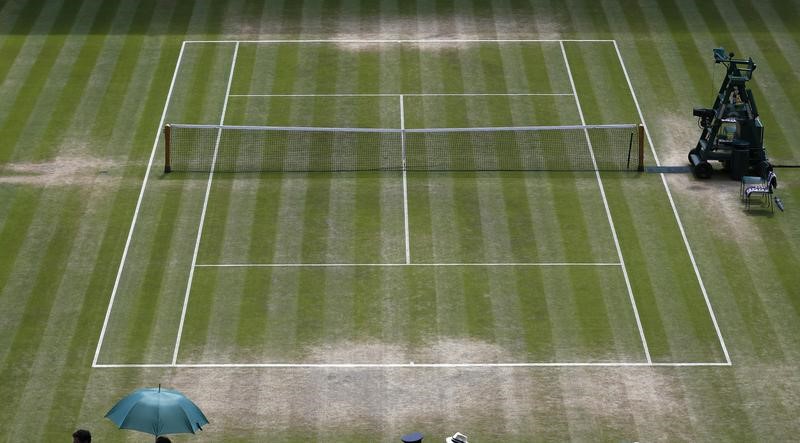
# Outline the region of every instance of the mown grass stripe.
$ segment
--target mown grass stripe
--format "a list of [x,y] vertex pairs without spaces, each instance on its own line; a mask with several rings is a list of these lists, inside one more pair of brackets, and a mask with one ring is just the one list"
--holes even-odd
[[11,197],[7,199],[8,209],[4,211],[5,219],[0,232],[0,248],[3,252],[0,256],[0,282],[2,282],[1,295],[14,269],[16,260],[25,241],[25,235],[17,235],[20,228],[30,226],[36,213],[43,189],[34,187],[14,186],[7,189],[13,189]]
[[[62,434],[61,427],[65,423],[78,423],[78,417],[82,408],[85,390],[91,373],[90,368],[97,339],[97,329],[89,326],[98,318],[102,318],[105,312],[104,299],[107,295],[107,289],[112,285],[117,264],[110,261],[98,260],[88,275],[91,275],[83,292],[84,302],[79,304],[79,311],[71,317],[76,329],[69,337],[69,344],[63,348],[64,359],[69,361],[58,375],[52,378],[52,388],[58,401],[53,401],[47,410],[43,440],[52,440]],[[111,211],[107,225],[102,226],[104,233],[97,253],[97,257],[111,256],[117,253],[117,247],[124,239],[112,228],[115,224],[121,226],[130,220],[127,214],[116,214]],[[44,422],[40,411],[36,418],[38,423]]]
[[[405,341],[411,349],[417,349],[430,343],[439,334],[438,319],[446,315],[439,311],[438,296],[435,287],[435,274],[433,269],[421,269],[405,268],[402,275],[407,294],[406,301],[407,313],[404,319],[414,327],[404,329]],[[412,262],[436,261],[433,228],[431,192],[428,188],[429,178],[428,174],[411,173],[407,174],[408,193],[408,212],[410,235],[409,239]],[[419,45],[401,45],[398,68],[400,72],[399,84],[402,92],[418,91],[426,91],[428,87],[436,88],[436,82],[430,84],[425,80],[429,66],[423,59],[425,57]],[[404,101],[405,127],[424,127],[429,118],[429,107],[424,99]],[[416,10],[416,2],[401,2],[400,9],[405,10],[407,15],[413,16]],[[412,355],[416,359],[420,358]]]
[[568,10],[575,32],[576,38],[583,38],[606,39],[611,38],[609,30],[611,27],[609,22],[603,12],[603,2],[598,2],[590,1],[577,4],[571,2],[567,3],[566,11]]
[[[691,416],[695,419],[695,423],[703,423],[704,426],[694,425],[691,434],[701,439],[715,439],[751,441],[759,439],[759,434],[749,425],[733,428],[729,423],[749,423],[749,419],[739,386],[731,385],[728,372],[721,374],[702,369],[694,374],[680,373],[678,377],[686,392],[685,404]],[[727,417],[728,422],[709,422],[712,417]],[[710,402],[705,400],[707,395],[713,395],[716,401]]]
[[[7,162],[12,159],[19,148],[20,138],[33,116],[33,110],[39,102],[39,94],[50,77],[50,73],[58,60],[58,56],[67,41],[67,36],[55,33],[48,35],[43,46],[31,68],[32,73],[20,89],[9,108],[15,111],[7,115],[0,127],[0,134],[4,141],[5,149],[0,150],[0,163]],[[59,10],[53,26],[72,26],[81,8],[82,2],[76,5],[72,2],[64,2]]]
[[[86,143],[93,127],[101,121],[99,114],[101,104],[106,98],[104,92],[109,89],[113,71],[126,41],[124,34],[130,27],[136,10],[141,6],[139,1],[122,3],[117,10],[109,29],[98,50],[97,60],[93,63],[90,70],[85,73],[87,85],[83,94],[75,102],[69,112],[74,115],[70,125],[60,136],[64,139],[64,143],[72,146],[80,144],[84,145],[90,156],[108,148],[105,144]],[[93,41],[99,39],[100,35],[92,35],[88,37],[87,44],[91,45]],[[116,108],[112,114],[119,111]]]
[[60,211],[51,231],[36,272],[30,282],[30,291],[27,295],[18,293],[14,296],[24,299],[24,308],[20,315],[18,324],[14,329],[2,366],[2,373],[13,372],[15,383],[3,384],[0,389],[7,406],[0,414],[0,421],[7,423],[10,416],[16,412],[16,406],[21,399],[19,387],[24,385],[30,377],[35,355],[42,343],[46,323],[41,320],[50,318],[55,297],[53,295],[57,288],[67,263],[67,259],[74,240],[74,232],[86,201],[77,193],[70,193],[66,195],[59,195]]
[[163,295],[163,284],[168,270],[163,265],[168,259],[170,250],[167,246],[175,228],[174,221],[179,213],[182,188],[174,187],[172,189],[163,191],[163,198],[173,204],[163,205],[156,218],[152,222],[155,227],[152,233],[153,245],[150,249],[147,259],[147,264],[144,270],[135,294],[126,294],[130,297],[134,297],[130,308],[126,311],[128,320],[123,323],[118,319],[113,325],[116,330],[124,328],[119,334],[124,338],[122,348],[128,361],[142,361],[146,356],[146,350],[150,343],[151,332],[153,328],[155,319],[153,308],[159,304],[159,300]]
[[[7,186],[0,187],[0,233],[5,228],[6,224],[14,220],[9,220],[9,213],[13,203],[17,194],[18,187],[9,185]],[[0,291],[2,291],[2,286],[0,286]],[[4,281],[1,278],[0,281]]]
[[[331,177],[327,174],[312,174],[308,176],[304,189],[302,227],[300,262],[329,262],[327,254],[329,243],[327,218],[331,209]],[[328,326],[324,323],[326,311],[328,288],[335,283],[329,281],[329,274],[323,271],[320,276],[316,270],[300,270],[300,280],[297,294],[295,335],[300,346],[307,347],[315,345],[325,336],[324,332]],[[308,60],[306,69],[313,72],[313,88],[317,93],[336,92],[336,71],[338,67],[338,55],[327,46],[315,46],[314,58]],[[309,116],[312,120],[312,125],[319,125],[325,116],[336,112],[332,102],[323,98],[315,98]],[[318,155],[329,156],[331,152],[322,152]]]
[[305,195],[303,199],[304,207],[302,222],[302,251],[300,263],[328,262],[327,252],[328,246],[328,222],[327,218],[330,212],[331,186],[330,181],[327,177],[319,176],[311,176],[305,188]]
[[[791,26],[785,26],[787,19],[779,12],[771,5],[767,3],[760,6],[757,10],[757,12],[765,23],[769,23],[769,27],[770,33],[778,50],[779,50],[795,72],[800,69],[800,63],[796,60],[796,56],[800,51],[800,42],[797,38],[798,32]],[[795,34],[795,38],[782,38],[785,36],[790,36]],[[790,16],[797,12],[789,12]]]
[[[105,313],[108,291],[113,284],[118,262],[111,260],[103,260],[102,257],[118,257],[121,252],[121,246],[124,242],[124,226],[130,221],[130,215],[127,211],[115,210],[135,197],[134,192],[122,190],[116,192],[108,210],[107,218],[101,212],[94,218],[88,220],[84,224],[94,225],[100,235],[95,255],[98,259],[92,263],[92,269],[80,275],[83,277],[88,276],[85,288],[81,294],[84,302],[76,304],[78,312],[71,316],[76,329],[69,337],[69,343],[63,348],[62,352],[68,362],[58,377],[53,379],[53,389],[59,401],[54,401],[48,409],[44,441],[57,437],[53,435],[65,423],[77,423],[85,391],[76,387],[87,385],[91,371],[87,369],[91,364],[100,326],[94,327],[98,319],[102,319]],[[43,421],[38,417],[39,422]]]
[[[3,38],[0,47],[0,84],[4,83],[11,68],[16,62],[19,55],[27,41],[27,39],[42,14],[46,17],[51,8],[45,8],[45,0],[34,0],[25,2],[15,18],[13,14],[7,12],[5,7],[11,4],[5,5],[0,11],[4,19],[13,19],[13,23],[8,32]],[[51,6],[55,5],[55,2],[48,2]]]
[[[469,261],[485,261],[487,257],[486,242],[488,233],[484,231],[480,216],[482,212],[478,174],[471,173],[451,174],[454,200],[453,204],[456,232],[456,256]],[[465,319],[467,323],[467,332],[471,337],[489,342],[494,342],[494,325],[495,321],[491,306],[490,275],[486,269],[477,269],[472,272],[462,272],[464,293],[462,302],[465,306]],[[447,71],[443,71],[442,81],[461,91],[479,87],[483,82],[479,68],[473,70],[474,64],[480,64],[479,54],[466,48],[453,53],[454,60],[459,62],[451,68],[458,70],[457,76],[448,77]],[[464,99],[458,98],[456,102],[461,102],[459,107],[451,108],[459,110],[449,112],[445,119],[449,127],[472,126],[471,119],[474,114],[485,112],[481,103],[473,104]],[[468,145],[455,148],[468,150],[472,147]]]
[[[794,288],[798,288],[800,283],[800,276],[796,271],[800,266],[800,259],[784,246],[791,243],[791,237],[780,229],[774,229],[761,223],[757,225],[766,250],[769,258],[769,273],[774,275],[781,286],[781,294],[792,294]],[[791,306],[795,314],[794,318],[800,318],[800,297],[794,296],[785,297],[784,305]],[[754,262],[753,266],[760,268],[764,266],[762,262]]]
[[[544,299],[545,291],[542,279],[542,269],[535,268],[522,272],[517,272],[514,277],[517,315],[526,352],[529,361],[544,361],[554,358],[552,330],[548,306]],[[504,174],[502,182],[503,195],[514,196],[506,206],[505,214],[511,235],[510,248],[515,261],[538,261],[542,259],[539,254],[539,230],[531,215],[535,211],[531,201],[532,196],[528,192],[527,182],[535,182],[537,177],[527,177],[527,173],[521,177]],[[514,87],[524,91],[540,90],[545,92],[553,90],[547,70],[537,68],[544,58],[541,44],[522,44],[501,52],[501,61],[506,76],[521,83]],[[533,122],[544,121],[552,106],[541,107],[535,106],[531,111],[520,105],[530,105],[530,100],[526,99],[523,103],[516,101],[509,105],[510,121],[512,125],[524,124],[529,119],[524,114],[533,113]]]
[[[446,241],[452,242],[453,257],[458,257],[467,262],[484,262],[485,254],[479,223],[474,219],[480,210],[477,200],[477,194],[476,173],[448,173],[441,181],[441,186],[451,188],[449,192],[452,196],[452,200],[448,199],[447,204],[451,205],[454,217],[452,221],[453,232]],[[463,60],[459,50],[452,51],[445,49],[449,59],[440,61],[440,70],[441,82],[456,90],[464,90],[466,81],[462,65]],[[447,102],[449,112],[444,117],[445,127],[466,127],[470,126],[467,100],[462,97],[452,97]],[[469,151],[473,148],[468,144],[456,148]],[[433,179],[439,181],[439,177],[432,175]]]
[[[639,77],[640,81],[647,81],[646,86],[637,88],[637,90],[653,91],[652,95],[657,95],[662,107],[673,110],[681,105],[676,99],[679,95],[674,87],[672,82],[664,81],[664,73],[670,69],[659,53],[653,50],[652,38],[648,37],[633,40],[632,44],[635,48],[639,62],[638,66],[642,67],[644,78]],[[644,15],[638,3],[632,0],[626,0],[619,3],[618,9],[610,10],[609,14],[622,16],[627,27],[627,32],[639,35],[648,36],[652,34],[648,23],[640,18]],[[645,111],[650,108],[645,107]]]
[[0,296],[7,318],[3,325],[10,333],[0,335],[0,362],[4,363],[10,358],[15,358],[10,354],[14,328],[20,323],[27,299],[20,297],[20,293],[24,292],[29,286],[29,278],[18,270],[34,266],[46,244],[50,227],[42,222],[43,218],[40,213],[43,209],[40,200],[51,201],[41,188],[15,187],[15,198],[9,209],[9,216],[13,221],[4,224],[0,241],[4,253],[0,255],[0,274],[2,285]]
[[398,222],[402,215],[399,208],[402,204],[397,182],[399,177],[386,177],[370,174],[354,178],[351,192],[354,192],[352,214],[354,218],[351,237],[346,240],[351,243],[353,252],[352,261],[358,263],[395,261],[400,254],[402,229]]
[[[153,132],[158,124],[165,105],[164,101],[180,50],[181,44],[166,44],[165,40],[153,39],[143,39],[125,48],[131,58],[136,61],[131,63],[121,62],[116,65],[113,83],[119,82],[120,87],[113,87],[107,94],[113,94],[109,102],[109,118],[106,125],[99,122],[97,127],[101,142],[109,153],[123,156],[127,162],[121,164],[126,167],[126,177],[131,178],[135,177],[140,182],[152,148]],[[171,16],[177,16],[187,13],[182,4],[177,4]],[[156,169],[163,171],[163,163],[160,155],[155,160]],[[142,105],[140,91],[146,91],[150,93]],[[154,28],[151,32],[160,33],[160,28]],[[136,26],[135,22],[130,26]]]
[[[122,45],[115,57],[113,70],[108,77],[104,89],[93,91],[103,96],[97,108],[88,136],[89,140],[95,140],[101,146],[108,146],[113,131],[119,127],[116,123],[122,113],[120,107],[121,98],[126,96],[136,72],[136,67],[141,61],[142,51],[145,37],[141,35],[128,35],[123,41]],[[139,23],[146,23],[151,19],[156,10],[156,0],[142,0],[137,3],[129,28]]]
[[208,1],[207,10],[197,9],[205,15],[205,22],[203,28],[206,36],[217,36],[223,34],[224,24],[226,17],[226,9],[231,2],[223,1]]
[[[225,346],[213,346],[228,336],[231,328],[219,328],[213,323],[218,323],[219,316],[228,314],[227,324],[234,324],[238,323],[238,318],[231,315],[227,308],[237,305],[241,292],[240,279],[235,278],[238,274],[214,272],[200,272],[195,267],[187,312],[186,322],[181,340],[181,347],[186,355],[211,353],[212,358],[217,357],[215,349],[225,349]],[[203,230],[198,253],[198,262],[219,263],[227,250],[225,241],[230,219],[234,181],[234,177],[216,175],[208,199],[208,207],[202,228]],[[225,287],[224,295],[220,294],[216,287]],[[190,346],[196,345],[193,351]]]
[[670,33],[664,32],[670,38],[663,38],[658,44],[671,46],[679,55],[682,63],[675,67],[676,63],[672,62],[673,69],[668,70],[667,75],[679,75],[678,79],[672,81],[671,83],[690,84],[694,87],[692,91],[681,90],[682,94],[694,97],[701,97],[708,92],[708,85],[712,84],[712,79],[708,70],[709,63],[705,63],[701,55],[709,52],[709,48],[699,48],[693,38],[694,34],[687,23],[683,18],[681,7],[675,0],[668,0],[657,3],[658,9],[650,15],[663,24]]
[[796,3],[779,0],[771,0],[764,6],[772,9],[777,17],[782,23],[785,29],[789,31],[786,35],[786,37],[794,41],[796,45],[800,45],[800,32],[797,31],[796,23],[800,22],[800,8]]
[[[409,174],[409,194],[414,202],[409,205],[409,225],[414,230],[412,259],[417,263],[450,261],[454,257],[453,250],[458,245],[453,237],[455,230],[450,225],[444,226],[443,221],[454,220],[452,179],[445,174]],[[454,281],[451,272],[441,269],[433,269],[431,274],[422,274],[432,289],[426,304],[431,309],[429,314],[422,317],[430,320],[435,313],[435,318],[427,329],[435,332],[434,337],[457,337],[466,335],[463,322],[453,322],[453,318],[465,318],[465,308],[462,295],[464,291],[462,282]],[[417,53],[419,58],[419,87],[424,91],[442,91],[447,78],[441,74],[442,50],[436,46],[420,46]],[[410,100],[406,102],[407,117],[406,127],[426,127],[445,126],[441,118],[447,114],[443,101],[428,97],[422,97],[414,104]],[[418,310],[412,309],[408,315],[418,315]],[[419,338],[424,340],[424,335],[420,334]],[[413,59],[413,51],[409,54]]]
[[[236,342],[246,353],[248,349],[258,350],[254,356],[265,356],[269,350],[264,344],[272,326],[269,306],[272,302],[273,294],[273,270],[265,270],[261,272],[247,272],[236,331]],[[252,263],[261,260],[271,262],[276,256],[277,237],[280,220],[279,214],[280,206],[284,203],[281,199],[284,183],[282,174],[271,174],[259,178],[251,219],[250,240],[247,256]],[[250,64],[240,70],[243,81],[249,79],[249,90],[265,87],[269,90],[275,91],[278,87],[279,70],[284,68],[277,55],[281,52],[280,46],[263,48],[258,44]],[[266,106],[266,114],[268,118],[277,113],[291,110],[279,107],[274,100],[269,100]],[[247,58],[243,56],[242,61],[248,62]],[[244,214],[236,214],[238,218]],[[296,55],[296,50],[290,53]]]
[[[782,335],[778,329],[779,322],[775,319],[772,291],[765,291],[760,283],[766,278],[761,271],[761,262],[757,260],[756,269],[751,266],[726,266],[722,263],[715,264],[724,272],[723,282],[728,292],[733,298],[739,315],[738,325],[726,329],[736,342],[737,361],[750,360],[754,363],[761,363],[771,361],[786,361],[787,357],[780,345]],[[718,257],[741,257],[746,255],[742,248],[750,248],[752,245],[720,239],[711,243]],[[730,224],[731,220],[725,224],[731,229],[735,229]]]
[[[406,310],[405,316],[398,319],[398,323],[404,323],[412,327],[404,327],[398,332],[402,333],[402,342],[409,348],[410,357],[417,358],[413,351],[423,349],[437,337],[437,319],[440,315],[435,290],[432,284],[434,280],[434,268],[417,268],[407,267],[402,269],[397,278],[402,281],[400,288],[405,295],[404,306]],[[393,312],[394,315],[401,316],[403,312]]]
[[[513,292],[517,300],[513,305],[517,312],[516,321],[525,345],[525,354],[528,361],[546,361],[554,358],[552,328],[548,306],[544,299],[545,291],[542,281],[542,269],[536,268],[516,273],[513,279],[515,286]],[[538,250],[538,229],[531,215],[534,210],[525,184],[528,180],[527,173],[520,177],[509,174],[502,174],[502,194],[508,208],[505,212],[507,218],[511,237],[510,248],[514,260],[522,262],[529,261],[540,261]],[[528,69],[538,65],[545,58],[541,51],[541,45],[516,45],[511,49],[501,50],[500,61],[505,77],[521,83],[512,88],[524,91],[531,91],[530,74],[536,72],[534,81],[536,90],[552,91],[547,70]],[[508,104],[508,117],[513,124],[525,124],[518,121],[528,110],[519,106],[519,99]],[[544,117],[545,109],[541,107],[533,107],[533,123],[537,122]],[[493,120],[492,124],[500,123]],[[529,177],[535,181],[536,177]]]
[[[84,358],[93,352],[96,336],[95,331],[84,327],[87,323],[76,319],[86,308],[91,278],[87,278],[90,272],[98,268],[92,264],[100,259],[101,240],[107,233],[107,225],[101,221],[112,216],[112,209],[103,199],[112,194],[102,184],[83,194],[85,203],[82,212],[84,216],[77,220],[73,243],[62,274],[59,278],[57,289],[51,294],[54,300],[49,321],[42,325],[44,329],[42,343],[38,346],[28,385],[34,389],[26,389],[14,421],[17,427],[12,433],[19,436],[26,433],[34,440],[44,440],[36,431],[44,432],[46,428],[37,428],[45,416],[42,411],[52,411],[61,393],[59,389],[46,389],[40,393],[41,379],[53,380],[53,384],[67,373],[75,372],[76,367],[84,371],[90,363]],[[85,341],[85,346],[70,353],[70,344],[81,335]],[[40,412],[34,416],[28,414],[32,409]],[[93,304],[102,310],[102,302]]]
[[[225,180],[226,196],[221,202],[214,193],[210,202],[210,208],[219,212],[214,218],[225,218],[224,229],[218,234],[221,242],[218,246],[205,244],[203,249],[213,250],[220,248],[221,253],[203,257],[202,262],[218,262],[243,260],[246,255],[248,261],[271,261],[275,227],[273,222],[279,201],[281,181],[272,174],[261,176],[246,174],[240,177],[217,176],[217,180]],[[214,315],[206,340],[206,350],[213,353],[223,351],[235,359],[249,361],[264,356],[262,346],[265,334],[271,271],[245,272],[234,287],[227,287],[227,273],[220,275],[226,288],[224,296],[217,291],[210,292],[214,303],[225,303],[225,309],[220,309],[229,319],[225,325],[220,325],[220,315]],[[273,62],[273,48],[257,45],[240,45],[232,90],[250,91],[270,87],[276,66]],[[273,101],[261,98],[252,99],[231,98],[225,122],[238,122],[253,123],[252,118],[263,119],[272,112]],[[237,102],[245,101],[244,106],[232,106]],[[215,334],[219,334],[223,341],[213,339]],[[208,234],[212,239],[218,235]]]
[[75,58],[70,71],[66,76],[66,81],[56,101],[51,105],[52,109],[51,117],[41,136],[42,143],[35,147],[34,156],[40,158],[47,158],[60,148],[59,137],[76,117],[71,111],[85,93],[92,72],[96,65],[107,35],[116,15],[118,3],[114,2],[103,2],[95,14],[91,26],[88,31],[90,35],[83,43],[80,51]]
[[328,297],[330,285],[326,273],[320,274],[318,270],[309,268],[299,270],[299,281],[296,296],[296,313],[294,319],[294,335],[296,339],[295,349],[299,351],[307,351],[325,339],[326,326],[324,322],[326,310],[330,309]]
[[[376,183],[368,188],[359,185],[356,191],[356,236],[353,240],[369,247],[356,255],[358,261],[367,260],[371,256],[380,263],[403,262],[403,255],[408,247],[409,260],[413,262],[412,228],[407,210],[412,203],[408,195],[409,175],[380,173],[376,176],[369,174],[367,179]],[[403,277],[405,273],[401,270],[377,269],[377,275],[372,287],[363,286],[354,302],[358,305],[362,304],[362,299],[370,304],[359,310],[363,325],[371,327],[374,339],[399,347],[407,344],[412,337],[419,339],[431,325],[420,326],[421,331],[409,332],[406,325],[414,323],[415,307],[411,305],[414,294],[408,294],[408,285]],[[386,93],[394,91],[403,92],[403,46],[383,44],[373,49],[374,55],[359,58],[359,63],[367,65],[359,70],[359,90]],[[405,125],[405,103],[394,97],[369,100],[371,105],[364,108],[374,110],[371,117],[367,112],[361,115],[361,124],[371,123],[383,127],[399,127]],[[378,12],[382,19],[387,13],[396,14],[395,5],[383,2]],[[381,30],[386,33],[385,22],[381,19]],[[406,244],[406,220],[408,220],[408,244]],[[365,318],[372,312],[376,313],[373,318]],[[377,207],[378,217],[374,213]]]

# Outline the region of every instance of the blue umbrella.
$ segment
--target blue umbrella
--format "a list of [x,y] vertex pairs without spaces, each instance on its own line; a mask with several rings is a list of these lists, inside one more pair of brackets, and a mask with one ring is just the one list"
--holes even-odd
[[162,389],[159,384],[159,388],[144,388],[135,391],[118,402],[105,416],[122,429],[136,430],[158,436],[169,434],[186,433],[194,433],[209,422],[203,413],[195,404],[179,391],[167,389]]

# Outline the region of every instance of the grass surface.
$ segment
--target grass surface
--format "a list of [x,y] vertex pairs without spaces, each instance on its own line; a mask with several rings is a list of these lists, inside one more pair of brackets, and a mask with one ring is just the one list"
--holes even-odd
[[[161,383],[188,393],[213,422],[193,440],[212,441],[396,441],[402,433],[419,430],[434,441],[459,430],[477,441],[584,440],[787,440],[798,434],[800,278],[799,177],[792,169],[777,170],[787,213],[743,212],[735,182],[670,174],[667,180],[732,361],[731,367],[267,369],[261,368],[92,368],[92,362],[171,78],[183,40],[377,38],[382,39],[435,38],[616,39],[662,164],[683,164],[698,135],[690,107],[709,105],[723,73],[711,63],[711,49],[721,45],[759,63],[752,86],[765,124],[768,151],[775,164],[797,164],[800,41],[798,1],[579,1],[520,1],[124,2],[0,1],[0,339],[0,428],[4,440],[59,441],[78,427],[90,428],[99,441],[140,440],[145,436],[117,430],[102,417],[118,398],[134,388]],[[644,361],[643,349],[620,268],[417,267],[195,268],[178,363],[241,362]],[[216,175],[211,191],[196,263],[394,263],[405,261],[402,190],[399,173]],[[593,173],[413,173],[408,176],[410,248],[413,263],[531,261],[616,261],[617,253]],[[559,44],[353,44],[241,44],[231,94],[571,92]],[[100,356],[99,363],[171,363],[208,177],[189,174],[162,175],[156,163],[148,181]],[[660,176],[602,173],[602,181],[653,362],[725,361]],[[405,97],[406,127],[553,124],[580,123],[570,96],[506,98]],[[225,123],[399,127],[397,98],[292,98],[230,97]],[[639,119],[612,44],[564,43],[587,123],[635,122]],[[168,109],[168,121],[218,124],[233,54],[233,44],[188,44]]]

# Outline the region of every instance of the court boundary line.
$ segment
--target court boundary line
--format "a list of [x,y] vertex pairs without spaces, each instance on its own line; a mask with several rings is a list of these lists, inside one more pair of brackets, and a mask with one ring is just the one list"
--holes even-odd
[[514,97],[518,96],[523,97],[546,96],[562,96],[571,97],[572,93],[410,93],[406,94],[396,93],[329,93],[325,94],[301,93],[293,94],[286,93],[282,94],[231,94],[230,97],[238,98],[247,97],[261,97],[270,98],[274,97],[297,98],[309,97],[307,98],[328,97],[334,98],[339,97],[367,98],[380,97],[392,98],[405,96],[408,97],[510,97]]
[[[597,168],[597,164],[588,130],[584,129],[585,136],[589,149],[599,189],[616,249],[633,312],[645,355],[647,362],[651,363],[652,361],[647,342],[643,329],[640,317],[625,263],[614,222],[612,217],[611,212],[600,173]],[[575,84],[568,58],[563,42],[561,42],[560,46],[563,59],[574,96],[575,101],[582,125],[586,126],[586,122]]]
[[[662,172],[660,176],[681,235],[684,244],[689,256],[691,264],[703,296],[707,309],[709,313],[722,350],[727,363],[731,364],[730,356],[719,326],[698,266],[673,197],[667,181],[666,175]],[[612,40],[614,47],[625,77],[628,86],[649,144],[652,155],[657,166],[661,166],[649,129],[646,123],[638,100],[620,50],[616,40]]]
[[408,363],[203,363],[149,364],[99,364],[94,367],[101,368],[279,368],[294,369],[323,368],[334,369],[338,368],[369,369],[412,368],[560,368],[608,368],[631,367],[649,368],[666,367],[731,367],[731,363],[721,362],[573,362],[524,362],[516,363],[512,362],[504,363],[418,363],[410,362]]
[[370,43],[377,44],[392,43],[396,44],[409,43],[533,43],[538,42],[547,43],[570,42],[599,43],[609,43],[615,41],[611,39],[483,39],[479,38],[467,39],[444,39],[438,38],[427,39],[423,38],[421,39],[274,39],[252,40],[184,40],[184,43],[190,44],[205,43],[223,44],[236,43],[272,43],[276,44],[283,43],[342,43],[346,44],[358,43],[363,44]]
[[582,266],[620,266],[620,263],[604,262],[497,262],[491,263],[488,263],[240,263],[198,264],[194,267],[217,268],[266,267],[280,268],[283,267],[406,267],[410,266],[415,267],[457,267],[461,266],[468,267],[555,267]]
[[[222,129],[219,129],[217,135],[211,169],[210,169],[200,218],[197,231],[197,235],[182,307],[180,320],[175,342],[172,360],[173,365],[177,362],[189,299],[193,283],[193,279],[205,221],[208,204],[211,191],[218,151],[222,133]],[[228,99],[234,76],[236,63],[238,54],[239,44],[237,43],[234,48],[228,81],[219,124],[223,126],[227,110]]]

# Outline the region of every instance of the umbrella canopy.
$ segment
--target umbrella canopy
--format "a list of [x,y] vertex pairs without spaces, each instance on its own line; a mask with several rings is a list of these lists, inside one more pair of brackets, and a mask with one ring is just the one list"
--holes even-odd
[[195,404],[179,391],[159,388],[144,388],[135,391],[118,402],[105,416],[122,429],[131,429],[151,434],[155,436],[180,433],[194,433],[209,422],[203,413]]

